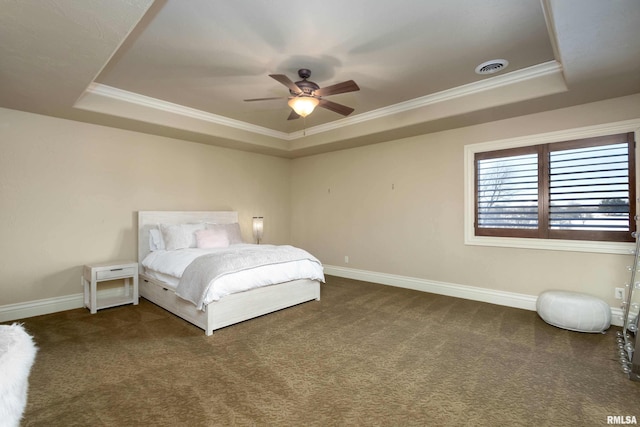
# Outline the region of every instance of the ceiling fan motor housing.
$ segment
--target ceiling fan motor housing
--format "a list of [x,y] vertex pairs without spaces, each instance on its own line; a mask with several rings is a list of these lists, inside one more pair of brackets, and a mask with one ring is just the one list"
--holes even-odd
[[[319,85],[314,82],[309,81],[305,80],[300,80],[302,81],[295,82],[296,86],[297,86],[303,91],[305,95],[312,95],[313,91],[319,89]],[[296,93],[290,90],[291,95],[296,95]]]
[[[315,90],[319,89],[319,85],[314,82],[306,80],[311,76],[311,71],[308,69],[299,69],[298,72],[299,77],[303,79],[303,80],[294,83],[303,91],[304,95],[312,95]],[[290,90],[291,95],[296,95],[296,93]]]

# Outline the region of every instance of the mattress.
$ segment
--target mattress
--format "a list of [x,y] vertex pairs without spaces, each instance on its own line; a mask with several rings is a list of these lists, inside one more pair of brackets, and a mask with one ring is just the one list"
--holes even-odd
[[[324,282],[324,276],[321,264],[307,259],[260,266],[230,273],[213,279],[209,285],[203,300],[204,305],[218,300],[226,295],[265,286],[302,279],[309,279]],[[189,248],[172,251],[160,250],[149,253],[142,262],[145,275],[153,279],[160,281],[168,287],[175,291],[180,283],[180,279],[189,265],[196,259],[204,255],[215,254],[225,255],[227,248],[217,248],[207,249]],[[254,249],[256,245],[244,244],[232,246],[235,252],[243,248]]]

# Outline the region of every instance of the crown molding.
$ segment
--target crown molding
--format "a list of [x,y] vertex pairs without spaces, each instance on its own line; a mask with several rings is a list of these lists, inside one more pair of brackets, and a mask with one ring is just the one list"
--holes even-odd
[[[331,131],[345,127],[389,116],[452,100],[470,96],[498,88],[511,85],[562,72],[562,66],[556,61],[551,61],[479,81],[410,100],[313,127],[300,131],[289,133],[278,131],[260,126],[191,108],[98,83],[93,83],[85,90],[85,95],[92,95],[109,98],[123,103],[132,104],[189,118],[279,139],[286,141],[293,141],[308,136]],[[77,103],[77,108],[83,108]]]
[[557,31],[555,25],[556,20],[554,18],[551,4],[551,0],[541,0],[541,4],[549,37],[554,54],[554,58],[558,61],[560,61],[561,57],[559,48],[558,44],[558,40]]
[[[438,92],[386,107],[353,116],[310,128],[305,130],[306,136],[329,131],[343,127],[381,118],[392,115],[459,98],[473,95],[490,90],[562,72],[562,66],[556,61],[550,61],[523,69],[486,79],[481,81],[468,84]],[[295,132],[296,138],[303,136],[303,132]]]
[[138,105],[144,107],[162,111],[193,119],[200,120],[220,125],[276,138],[287,140],[289,134],[282,132],[259,126],[192,108],[127,91],[110,86],[93,82],[84,93],[105,97],[126,103]]

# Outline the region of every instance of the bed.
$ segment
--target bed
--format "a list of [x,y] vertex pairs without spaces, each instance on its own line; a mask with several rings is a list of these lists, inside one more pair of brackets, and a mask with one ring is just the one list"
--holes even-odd
[[[224,275],[226,285],[238,283],[240,291],[227,291],[215,296],[216,282],[196,291],[189,290],[191,280],[195,286],[203,286],[198,275],[190,274],[193,267],[186,258],[195,256],[198,249],[193,249],[193,244],[188,248],[170,251],[170,242],[159,250],[155,240],[162,226],[162,233],[174,226],[236,227],[239,231],[237,211],[209,211],[187,212],[163,211],[139,211],[138,216],[138,259],[140,275],[139,286],[140,296],[199,327],[209,336],[215,330],[256,317],[306,302],[320,299],[320,285],[324,280],[321,263],[312,273],[308,271],[297,273],[303,268],[297,267],[282,273],[280,266],[285,266],[289,263],[271,263],[255,271],[259,272],[263,283],[259,287],[250,287],[244,282],[248,276],[241,272]],[[157,266],[162,264],[163,256],[180,255],[179,263],[190,264],[179,278],[174,273],[162,272]],[[285,246],[243,244],[231,241],[228,248],[237,251],[246,250],[255,253]],[[215,258],[217,251],[230,252],[223,248],[213,248],[206,255],[197,257],[197,263],[203,264],[207,258]],[[189,293],[202,294],[202,298],[189,300]],[[305,268],[315,264],[311,255],[305,262]]]

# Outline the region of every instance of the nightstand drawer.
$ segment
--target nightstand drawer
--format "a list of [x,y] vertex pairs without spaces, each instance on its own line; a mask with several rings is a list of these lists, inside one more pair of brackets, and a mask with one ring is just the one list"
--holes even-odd
[[126,267],[124,268],[116,268],[108,270],[101,270],[96,272],[96,280],[103,280],[116,279],[126,277],[131,277],[136,274],[135,267]]

